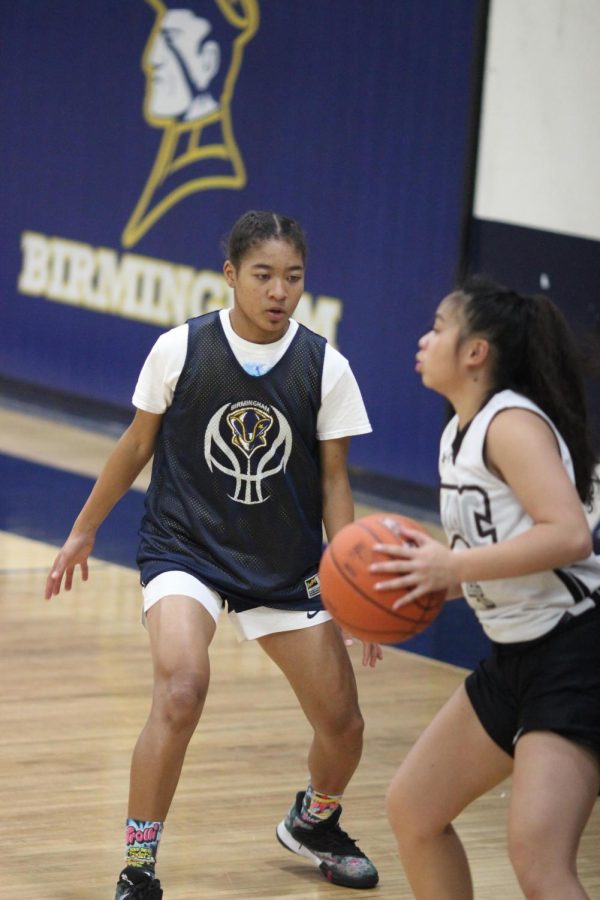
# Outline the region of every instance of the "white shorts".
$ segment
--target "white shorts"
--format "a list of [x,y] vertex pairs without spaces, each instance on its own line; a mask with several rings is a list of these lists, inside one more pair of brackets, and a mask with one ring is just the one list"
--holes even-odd
[[[234,628],[238,641],[253,640],[272,633],[303,629],[331,620],[331,615],[325,610],[314,612],[274,609],[262,606],[239,612],[229,611],[228,617]],[[143,622],[148,611],[153,605],[166,596],[179,595],[187,596],[199,602],[209,612],[216,624],[226,605],[224,598],[217,592],[207,586],[191,574],[179,571],[169,571],[160,574],[151,580],[147,586],[142,588],[143,598]]]

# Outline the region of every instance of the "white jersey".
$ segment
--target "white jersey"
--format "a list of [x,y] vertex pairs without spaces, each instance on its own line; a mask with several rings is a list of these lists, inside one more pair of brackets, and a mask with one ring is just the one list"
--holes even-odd
[[[317,419],[317,439],[326,440],[368,433],[372,430],[357,382],[346,358],[327,343],[323,367],[321,405]],[[174,392],[186,358],[188,339],[188,325],[184,324],[167,331],[157,339],[142,368],[132,399],[133,404],[138,408],[151,413],[162,414],[172,403]],[[259,376],[268,371],[284,355],[297,331],[298,323],[292,319],[284,336],[274,343],[258,344],[243,340],[234,332],[229,320],[229,310],[224,309],[218,314],[229,344],[238,362],[250,374]]]
[[[494,395],[472,420],[456,452],[454,446],[458,430],[458,420],[455,416],[445,428],[441,440],[439,465],[441,481],[441,518],[451,549],[477,547],[508,540],[532,528],[533,521],[519,503],[508,485],[488,469],[484,460],[484,445],[489,424],[500,410],[516,407],[531,410],[548,422],[556,437],[564,466],[572,482],[574,478],[571,456],[563,439],[547,416],[530,400],[510,390],[505,390]],[[593,607],[592,593],[600,590],[600,557],[592,555],[588,559],[559,569],[523,576],[467,583],[462,585],[465,598],[476,613],[489,639],[501,643],[517,642],[535,639],[551,630],[567,610],[573,615],[578,615]]]

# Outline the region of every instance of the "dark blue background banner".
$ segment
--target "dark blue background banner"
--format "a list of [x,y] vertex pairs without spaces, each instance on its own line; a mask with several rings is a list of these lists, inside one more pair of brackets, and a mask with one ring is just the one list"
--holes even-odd
[[333,341],[351,361],[362,388],[376,434],[353,442],[351,462],[372,471],[423,484],[435,484],[437,443],[444,413],[441,401],[424,390],[414,372],[415,344],[456,273],[468,130],[470,81],[476,0],[405,0],[401,4],[382,0],[184,0],[172,6],[157,0],[106,0],[102,2],[23,0],[1,5],[2,216],[0,222],[0,375],[127,407],[142,360],[161,331],[194,315],[230,302],[221,274],[220,240],[240,213],[250,208],[272,208],[298,218],[307,231],[310,248],[307,293],[298,317]]

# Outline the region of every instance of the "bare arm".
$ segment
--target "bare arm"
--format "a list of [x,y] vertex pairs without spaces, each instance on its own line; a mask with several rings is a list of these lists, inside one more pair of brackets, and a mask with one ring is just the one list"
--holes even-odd
[[501,578],[508,573],[513,576],[525,575],[562,566],[587,557],[592,549],[590,530],[578,495],[563,466],[554,434],[544,420],[530,411],[513,409],[498,414],[488,429],[487,452],[488,462],[511,488],[520,503],[533,520],[531,529],[503,543],[456,553],[460,582],[474,580],[473,572],[478,572],[478,580]]
[[590,532],[578,495],[563,466],[554,434],[542,418],[528,410],[510,409],[498,414],[489,426],[486,445],[488,463],[511,488],[517,500],[533,520],[531,528],[516,537],[494,544],[452,552],[434,540],[410,534],[418,546],[403,548],[397,555],[403,557],[373,566],[374,571],[397,573],[398,577],[382,582],[383,589],[413,588],[405,599],[413,599],[430,590],[447,587],[456,582],[481,581],[526,575],[562,566],[587,557],[592,549]]
[[152,455],[162,416],[138,410],[131,424],[122,435],[108,459],[77,519],[66,542],[56,558],[46,582],[45,598],[49,599],[60,592],[62,580],[65,575],[65,590],[71,589],[75,567],[80,566],[83,580],[87,580],[88,574],[87,560],[93,548],[97,530],[119,500],[132,484]]
[[354,518],[354,507],[347,469],[347,456],[349,444],[349,438],[320,441],[321,474],[323,505],[323,521],[328,540],[331,541],[337,532],[346,525],[352,522]]
[[[323,521],[328,539],[332,540],[336,533],[354,520],[354,505],[348,476],[347,461],[349,438],[341,438],[320,442],[322,490],[323,502]],[[382,648],[376,643],[363,642],[363,665],[374,667],[378,659],[382,658]],[[351,640],[346,641],[351,644]]]

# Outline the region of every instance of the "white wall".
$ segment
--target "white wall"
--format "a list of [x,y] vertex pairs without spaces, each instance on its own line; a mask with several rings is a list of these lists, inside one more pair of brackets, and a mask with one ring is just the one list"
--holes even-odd
[[474,214],[479,218],[600,240],[600,0],[491,0]]

